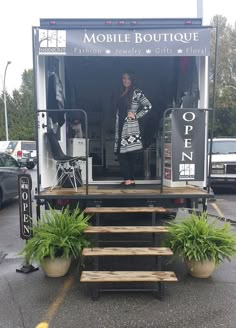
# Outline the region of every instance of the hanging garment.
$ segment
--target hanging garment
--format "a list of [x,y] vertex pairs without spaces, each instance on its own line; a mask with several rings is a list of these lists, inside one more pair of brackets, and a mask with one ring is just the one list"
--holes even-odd
[[181,57],[179,63],[177,79],[177,89],[175,103],[176,103],[176,107],[181,107],[181,106],[183,102],[183,97],[187,96],[187,97],[191,97],[191,105],[189,102],[189,98],[186,100],[191,107],[197,108],[198,106],[199,94],[199,86],[198,75],[195,57]]
[[[139,122],[138,120],[146,114],[152,107],[152,106],[148,99],[144,96],[143,92],[139,89],[134,89],[132,97],[131,105],[126,107],[123,106],[122,110],[117,110],[115,130],[115,138],[114,153],[124,153],[132,151],[135,151],[143,149],[143,146],[140,131]],[[135,119],[131,119],[127,117],[128,112],[131,112],[135,115]]]
[[[58,76],[55,72],[53,72],[49,75],[48,84],[47,105],[47,109],[56,109],[61,110],[59,109],[64,109],[65,102],[64,98],[63,87],[62,83]],[[59,128],[60,127],[65,123],[64,112],[58,112],[60,111],[53,113],[55,112],[49,114],[49,117],[51,117],[53,124],[58,124]]]

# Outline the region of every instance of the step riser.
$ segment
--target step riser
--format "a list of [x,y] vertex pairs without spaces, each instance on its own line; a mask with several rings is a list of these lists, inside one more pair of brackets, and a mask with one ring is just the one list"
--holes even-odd
[[153,233],[167,233],[168,231],[168,227],[160,226],[154,226],[156,227],[148,226],[91,226],[86,229],[85,229],[84,233],[90,234],[105,233]]
[[86,213],[90,214],[101,213],[105,213],[109,214],[114,213],[166,213],[170,212],[169,210],[162,207],[153,207],[149,206],[151,207],[95,207],[87,208],[83,211]]
[[80,280],[82,282],[92,283],[101,282],[174,282],[178,281],[178,280],[174,272],[156,271],[83,271]]
[[103,248],[98,247],[94,248],[84,248],[82,254],[84,256],[168,256],[173,255],[173,253],[169,248],[153,247],[123,247],[109,247]]

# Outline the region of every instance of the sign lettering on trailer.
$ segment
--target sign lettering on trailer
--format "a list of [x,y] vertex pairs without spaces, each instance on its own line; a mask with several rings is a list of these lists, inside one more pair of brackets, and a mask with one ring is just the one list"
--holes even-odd
[[[170,67],[174,79],[170,81],[175,85],[172,91],[169,90],[169,82],[162,83],[162,88],[170,91],[172,99],[180,98],[182,93],[190,98],[186,98],[183,107],[196,108],[200,106],[205,109],[208,99],[208,71],[210,51],[210,41],[211,27],[202,25],[202,19],[145,19],[119,20],[111,19],[107,20],[87,19],[40,19],[40,26],[33,29],[35,76],[35,82],[37,98],[36,111],[46,101],[45,97],[46,93],[41,91],[41,85],[38,81],[47,79],[48,75],[44,73],[49,69],[47,59],[38,61],[38,56],[62,57],[57,61],[57,66],[63,74],[67,74],[67,68],[62,61],[68,61],[72,69],[75,62],[65,56],[77,56],[79,66],[83,67],[83,57],[100,58],[98,61],[106,65],[106,57],[121,57],[121,66],[125,65],[126,58],[130,57],[140,59],[133,64],[138,65],[141,59],[145,60],[144,65],[150,59],[150,66],[157,60],[157,70],[159,63],[158,57],[165,57],[163,63],[167,66],[173,62],[166,57],[172,57],[177,66],[177,72]],[[185,198],[196,198],[194,188],[188,188],[188,182],[197,181],[201,183],[196,188],[198,196],[201,186],[207,184],[207,158],[205,149],[201,147],[207,140],[201,143],[202,138],[207,134],[206,116],[199,121],[197,116],[194,120],[186,114],[184,117],[180,117],[181,122],[180,127],[176,127],[179,134],[173,141],[178,143],[176,147],[172,144],[173,130],[169,131],[170,138],[167,142],[166,158],[164,172],[168,171],[168,179],[164,173],[164,178],[161,182],[161,188],[165,182],[167,187],[175,187],[186,186]],[[172,205],[172,198],[179,198],[179,189],[173,190],[170,197],[169,188],[166,193],[161,189],[161,194],[150,193],[143,188],[143,194],[130,193],[128,197],[114,192],[114,194],[98,192],[96,196],[100,199],[120,198],[141,199],[155,199],[158,203],[162,197],[166,198],[168,204]],[[56,191],[52,193],[42,191],[37,195],[35,199],[50,199],[55,200],[67,198],[71,201],[75,199],[75,195],[68,194],[58,195]],[[39,174],[43,178],[38,181],[38,187],[50,187],[52,183],[48,174],[43,174],[47,168],[42,161]],[[42,118],[42,125],[43,129],[39,128],[39,150],[44,151],[43,142],[43,135],[46,129]],[[81,195],[81,199],[94,199],[94,195],[89,192]],[[157,177],[161,173],[158,166],[160,157],[158,152],[156,158],[156,169]],[[200,196],[209,198],[205,191]],[[180,108],[178,112],[185,114],[184,109]],[[197,99],[199,90],[201,97]],[[199,130],[200,136],[196,135]],[[100,180],[97,184],[101,184]]]
[[31,199],[32,181],[31,176],[28,174],[20,174],[18,180],[19,202],[20,227],[20,234],[21,238],[26,240],[32,237],[32,203]]
[[52,55],[75,56],[138,56],[210,56],[210,28],[190,28],[169,29],[149,29],[138,32],[135,30],[111,30],[107,29],[93,30],[80,29],[76,30],[60,30],[38,29],[36,48],[39,55]]

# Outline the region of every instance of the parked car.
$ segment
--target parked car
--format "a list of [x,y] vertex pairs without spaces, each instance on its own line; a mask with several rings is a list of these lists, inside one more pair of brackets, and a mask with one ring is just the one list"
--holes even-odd
[[18,195],[18,175],[23,173],[27,173],[27,168],[23,167],[22,168],[22,164],[12,157],[4,152],[0,152],[0,209],[2,205],[2,204],[6,201],[13,198]]
[[7,148],[6,149],[6,153],[10,154],[12,156],[17,160],[23,164],[29,169],[33,169],[35,166],[37,162],[36,151],[36,142],[34,141],[25,141],[21,140],[19,141],[10,141]]
[[212,187],[227,187],[236,188],[236,138],[214,138],[212,146],[212,162],[211,181]]

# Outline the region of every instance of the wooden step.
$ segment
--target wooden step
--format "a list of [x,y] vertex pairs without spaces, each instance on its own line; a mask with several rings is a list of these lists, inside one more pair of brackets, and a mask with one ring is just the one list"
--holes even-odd
[[151,207],[89,207],[84,210],[85,213],[167,213],[168,211],[168,210],[162,207],[153,207],[149,206]]
[[83,232],[91,234],[96,233],[163,233],[168,232],[168,227],[164,226],[88,226]]
[[95,282],[93,283],[102,282],[174,282],[178,281],[178,280],[174,272],[158,271],[83,271],[80,278],[80,282]]
[[164,256],[168,256],[173,255],[173,253],[170,248],[158,247],[104,247],[106,248],[99,247],[95,247],[93,248],[84,248],[82,254],[84,256],[134,256],[132,255],[139,256],[137,255],[145,256],[152,255],[157,256],[161,255]]

